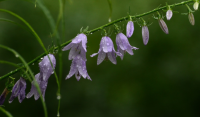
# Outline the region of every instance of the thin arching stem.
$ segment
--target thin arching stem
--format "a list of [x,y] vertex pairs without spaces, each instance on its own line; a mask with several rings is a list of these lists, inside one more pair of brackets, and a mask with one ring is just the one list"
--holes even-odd
[[[90,35],[88,34],[94,33],[107,27],[119,22],[127,20],[131,17],[132,18],[138,18],[154,13],[158,11],[159,11],[163,10],[167,8],[167,6],[164,6],[162,7],[160,7],[152,10],[148,12],[146,12],[142,14],[132,16],[128,16],[120,18],[104,25],[97,28],[91,30],[86,32],[86,34]],[[12,71],[1,77],[0,76],[0,80],[7,78],[7,77],[16,73],[21,69],[25,67],[24,66],[22,67],[21,67],[17,69]],[[177,3],[170,5],[168,5],[168,6],[173,7],[184,5],[190,3],[194,1],[192,0],[187,0],[189,1],[185,1],[183,2]],[[46,53],[44,53],[42,54],[27,64],[29,65],[37,61],[42,57],[46,55]],[[65,46],[71,42],[71,41],[72,40],[68,41],[60,45],[60,47],[64,47]],[[58,48],[59,47],[55,47],[54,50],[57,50]],[[4,9],[0,9],[1,12]]]

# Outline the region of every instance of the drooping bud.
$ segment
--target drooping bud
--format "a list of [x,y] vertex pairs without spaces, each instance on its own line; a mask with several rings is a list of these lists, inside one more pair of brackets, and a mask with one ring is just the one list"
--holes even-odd
[[9,91],[6,87],[0,96],[0,105],[3,105],[4,102],[6,97],[10,91]]
[[149,31],[147,26],[145,24],[142,28],[142,34],[144,46],[145,44],[146,46],[149,40]]
[[130,38],[132,35],[134,31],[134,23],[131,21],[130,20],[127,24],[126,29],[126,34],[127,38]]
[[166,13],[166,17],[168,21],[169,20],[171,19],[173,14],[172,10],[169,9]]
[[168,28],[166,24],[162,18],[158,20],[160,26],[164,33],[168,34],[169,32],[168,33]]
[[200,2],[196,1],[193,6],[194,10],[198,10],[199,4],[199,3]]
[[193,26],[195,23],[195,21],[194,16],[192,12],[191,11],[188,15],[189,21]]

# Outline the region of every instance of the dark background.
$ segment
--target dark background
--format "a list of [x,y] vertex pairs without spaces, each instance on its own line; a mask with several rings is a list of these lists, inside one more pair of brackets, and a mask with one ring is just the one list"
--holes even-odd
[[[153,117],[200,117],[200,76],[199,72],[200,66],[200,35],[199,31],[200,27],[200,11],[194,13],[196,22],[194,26],[189,23],[188,16],[180,14],[187,12],[186,6],[179,6],[172,9],[180,13],[175,13],[170,21],[165,20],[169,29],[169,35],[166,35],[161,29],[157,21],[152,18],[152,14],[143,18],[153,24],[149,28],[150,36],[149,43],[144,47],[142,40],[141,27],[135,23],[135,30],[133,35],[129,40],[131,45],[140,48],[134,52],[134,56],[126,54],[123,61],[118,57],[116,66],[109,61],[105,61],[97,66],[97,57],[92,58],[88,55],[98,52],[99,44],[102,36],[100,31],[88,36],[87,69],[92,81],[86,80],[82,78],[78,83],[74,76],[66,81],[65,78],[69,72],[71,61],[68,60],[68,51],[63,52],[63,74],[61,90],[61,107],[60,111],[61,117]],[[108,23],[109,14],[110,12],[107,0],[66,0],[65,19],[65,31],[66,37],[63,42],[70,40],[78,34],[81,27],[89,26],[89,30],[93,29]],[[28,62],[43,53],[43,50],[33,35],[25,30],[13,24],[0,21],[0,44],[8,46],[14,49],[22,55],[25,59]],[[30,2],[19,0],[7,0],[0,3],[0,8],[10,10],[24,18],[35,30],[41,38],[46,47],[51,46],[53,38],[50,37],[51,29],[47,20],[39,6],[35,7],[35,5]],[[112,0],[113,10],[112,20],[126,16],[130,5],[131,11],[131,15],[140,14],[151,10],[166,2],[170,4],[181,2],[181,0]],[[16,117],[44,117],[43,107],[40,100],[35,101],[33,98],[25,100],[20,104],[16,98],[10,105],[8,101],[10,94],[9,94],[4,104],[6,110]],[[49,80],[48,86],[46,92],[45,99],[49,117],[55,117],[57,113],[57,101],[56,97],[57,85],[53,74]],[[49,9],[55,20],[57,19],[59,8],[58,0],[44,0],[46,7]],[[3,49],[0,49],[0,60],[4,60],[20,64],[20,60],[11,53]],[[0,68],[0,77],[16,68],[1,63]],[[14,17],[6,13],[0,12],[0,18],[6,18],[24,24]],[[35,74],[39,72],[38,62],[30,67]],[[6,80],[0,81],[0,93],[4,89]],[[124,34],[127,21],[118,24],[122,27]],[[27,80],[27,85],[26,94],[30,91],[31,84]],[[111,37],[115,45],[115,32]],[[4,113],[0,112],[0,117],[5,117]],[[12,77],[19,78],[19,73]],[[57,63],[56,71],[59,72]],[[161,13],[165,16],[165,11]]]

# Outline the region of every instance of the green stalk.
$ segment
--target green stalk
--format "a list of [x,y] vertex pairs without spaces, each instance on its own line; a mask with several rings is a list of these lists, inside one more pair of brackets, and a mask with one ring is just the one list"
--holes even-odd
[[0,107],[0,111],[1,111],[7,115],[7,117],[13,117],[11,114],[2,107]]
[[[163,7],[157,8],[148,12],[142,14],[131,16],[129,16],[123,17],[111,22],[97,28],[91,30],[86,33],[89,34],[94,33],[96,32],[103,29],[104,28],[112,25],[119,22],[124,21],[131,17],[132,18],[138,18],[154,13],[158,11],[159,11],[163,10],[167,8],[167,6],[164,6]],[[24,66],[20,68],[12,71],[12,74],[11,72],[4,75],[5,76],[0,77],[0,80],[7,78],[7,77],[16,73],[21,69],[25,67]],[[194,1],[192,0],[187,0],[189,1],[185,1],[183,2],[177,3],[170,5],[168,5],[168,6],[173,7],[184,5],[188,3],[190,3]],[[42,57],[46,55],[46,53],[44,53],[42,54],[35,59],[28,63],[29,65],[37,61]],[[61,48],[65,46],[71,42],[71,40],[66,42],[62,44],[61,44],[60,48],[61,46]],[[53,50],[57,50],[59,48],[57,47]]]

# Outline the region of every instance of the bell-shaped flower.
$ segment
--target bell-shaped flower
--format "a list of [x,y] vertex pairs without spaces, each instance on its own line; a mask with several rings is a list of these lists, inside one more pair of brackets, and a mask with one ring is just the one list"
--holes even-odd
[[167,20],[170,20],[172,17],[173,13],[171,9],[170,9],[166,12],[166,16]]
[[112,41],[108,36],[104,36],[104,38],[103,36],[100,43],[100,47],[98,53],[95,53],[90,56],[93,57],[97,55],[98,54],[99,54],[98,57],[97,61],[97,65],[99,65],[107,56],[109,60],[114,64],[115,64],[117,63],[116,58],[115,52],[118,56],[122,56],[121,53],[115,51],[114,46]]
[[144,46],[145,44],[146,46],[149,40],[149,31],[147,26],[145,24],[142,28],[142,34]]
[[34,99],[37,100],[38,100],[40,96],[36,87],[35,86],[37,82],[38,84],[38,85],[41,91],[41,93],[43,97],[44,100],[45,95],[46,87],[47,89],[47,84],[48,82],[43,80],[42,75],[39,73],[35,75],[35,79],[36,80],[32,81],[31,91],[27,94],[26,98],[31,98],[34,94]]
[[76,79],[79,81],[81,77],[81,75],[84,79],[88,78],[86,79],[92,80],[88,74],[87,72],[86,65],[86,61],[82,59],[84,58],[81,57],[81,55],[77,55],[73,60],[71,65],[69,74],[67,75],[66,79],[68,79],[74,75],[75,74]]
[[21,77],[15,84],[12,90],[12,92],[11,96],[9,100],[9,104],[10,103],[14,100],[14,98],[18,97],[18,99],[20,103],[24,100],[25,96],[26,83],[25,79]]
[[195,23],[195,21],[194,16],[192,12],[191,11],[188,15],[189,21],[193,26]]
[[126,35],[129,39],[131,37],[134,31],[134,23],[131,21],[130,20],[127,24],[126,29]]
[[116,37],[117,51],[119,52],[123,55],[122,56],[120,56],[122,60],[124,56],[124,53],[125,51],[129,53],[131,55],[133,55],[134,54],[132,50],[132,49],[136,50],[139,48],[131,46],[127,38],[123,33],[119,33],[119,35],[118,33]]
[[[49,54],[48,55],[47,54],[39,64],[40,70],[40,75],[42,75],[43,80],[46,81],[47,81],[50,76],[54,73],[55,65],[56,67],[56,60],[54,56],[55,55]],[[51,63],[49,60],[50,57]],[[53,64],[53,69],[52,67]]]
[[158,20],[160,26],[164,33],[168,34],[169,33],[168,28],[166,24],[162,18]]
[[78,34],[72,41],[72,42],[63,48],[62,51],[65,51],[71,49],[69,53],[69,55],[68,59],[71,60],[75,58],[76,56],[76,55],[80,54],[84,61],[85,60],[86,62],[86,55],[87,49],[86,51],[87,36],[85,34],[81,33],[82,34]]

